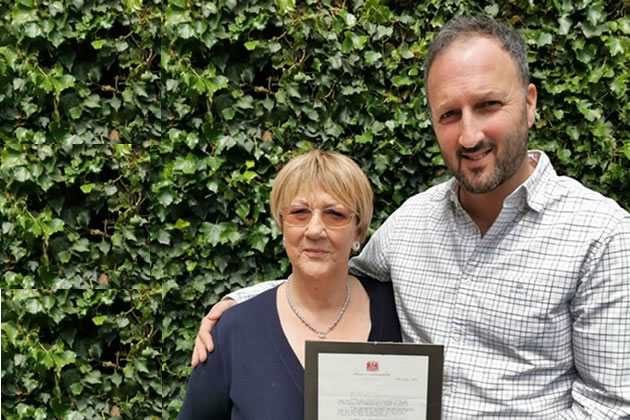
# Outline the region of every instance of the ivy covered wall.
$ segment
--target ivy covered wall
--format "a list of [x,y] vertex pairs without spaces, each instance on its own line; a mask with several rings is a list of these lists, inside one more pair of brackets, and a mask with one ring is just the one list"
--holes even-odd
[[[599,0],[491,1],[442,1],[222,0],[124,0],[0,0],[0,287],[44,290],[3,291],[2,360],[2,415],[8,419],[35,418],[175,418],[185,390],[192,347],[201,316],[225,291],[263,280],[287,276],[288,263],[268,207],[270,184],[279,167],[297,152],[317,147],[342,151],[354,157],[368,175],[375,191],[375,214],[371,232],[408,196],[449,178],[430,126],[422,77],[427,45],[444,22],[456,14],[486,14],[515,26],[527,39],[532,80],[538,87],[538,116],[530,135],[530,147],[547,151],[559,173],[572,176],[630,209],[630,125],[628,92],[630,53],[630,21],[627,4]],[[40,411],[52,397],[59,401],[57,414]],[[65,331],[71,323],[77,331],[72,342]],[[80,344],[104,349],[84,352]],[[63,386],[70,378],[83,386]],[[118,368],[100,362],[114,363],[118,351]],[[43,355],[28,350],[39,346]]]

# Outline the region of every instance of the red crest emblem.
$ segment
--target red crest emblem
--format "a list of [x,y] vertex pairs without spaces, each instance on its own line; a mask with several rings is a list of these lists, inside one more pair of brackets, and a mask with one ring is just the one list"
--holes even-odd
[[366,364],[366,371],[371,372],[378,372],[379,370],[379,363],[376,361],[368,361]]

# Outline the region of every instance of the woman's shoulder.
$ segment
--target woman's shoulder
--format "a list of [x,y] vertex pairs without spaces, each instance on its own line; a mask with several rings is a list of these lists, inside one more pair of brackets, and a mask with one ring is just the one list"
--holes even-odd
[[249,299],[234,306],[225,312],[217,323],[215,328],[219,331],[223,330],[228,334],[235,331],[235,328],[255,327],[255,322],[251,321],[259,318],[264,314],[270,311],[276,310],[275,299],[277,287],[275,287]]
[[372,327],[368,341],[387,341],[398,342],[402,341],[400,330],[400,325],[395,305],[395,301],[391,282],[382,282],[373,278],[365,276],[357,276],[369,296],[370,302],[370,316],[372,323]]
[[376,295],[380,295],[384,294],[393,296],[392,282],[383,282],[371,277],[363,275],[356,275],[357,279],[359,280],[366,291],[371,298]]

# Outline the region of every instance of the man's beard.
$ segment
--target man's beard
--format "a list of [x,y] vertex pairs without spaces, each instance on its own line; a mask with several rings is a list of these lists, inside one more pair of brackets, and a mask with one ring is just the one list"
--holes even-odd
[[492,153],[497,146],[495,142],[486,140],[480,142],[472,148],[467,149],[460,147],[457,151],[457,169],[456,171],[453,164],[451,168],[458,182],[468,192],[474,194],[481,194],[491,192],[509,179],[518,171],[527,155],[528,146],[527,141],[528,132],[527,117],[527,112],[525,110],[517,128],[505,139],[501,146],[502,153],[496,155],[495,164],[490,174],[484,176],[482,175],[490,169],[487,167],[480,168],[476,170],[472,170],[473,174],[467,174],[460,170],[460,164],[464,153],[469,153],[490,148]]

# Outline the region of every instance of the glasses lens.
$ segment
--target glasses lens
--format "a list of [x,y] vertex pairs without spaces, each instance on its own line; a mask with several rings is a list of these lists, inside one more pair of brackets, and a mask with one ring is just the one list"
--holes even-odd
[[323,218],[324,222],[327,226],[334,227],[338,227],[346,225],[350,222],[352,215],[348,210],[343,208],[337,207],[331,207],[323,210]]
[[293,225],[306,225],[310,220],[312,215],[312,211],[308,207],[300,206],[288,206],[283,213],[283,218],[286,223]]
[[[353,214],[347,209],[340,207],[330,207],[322,210],[322,220],[325,225],[329,227],[341,227],[347,225],[351,221]],[[305,226],[310,222],[313,212],[309,207],[303,206],[297,206],[293,205],[286,208],[282,213],[282,217],[284,222],[290,225]]]

